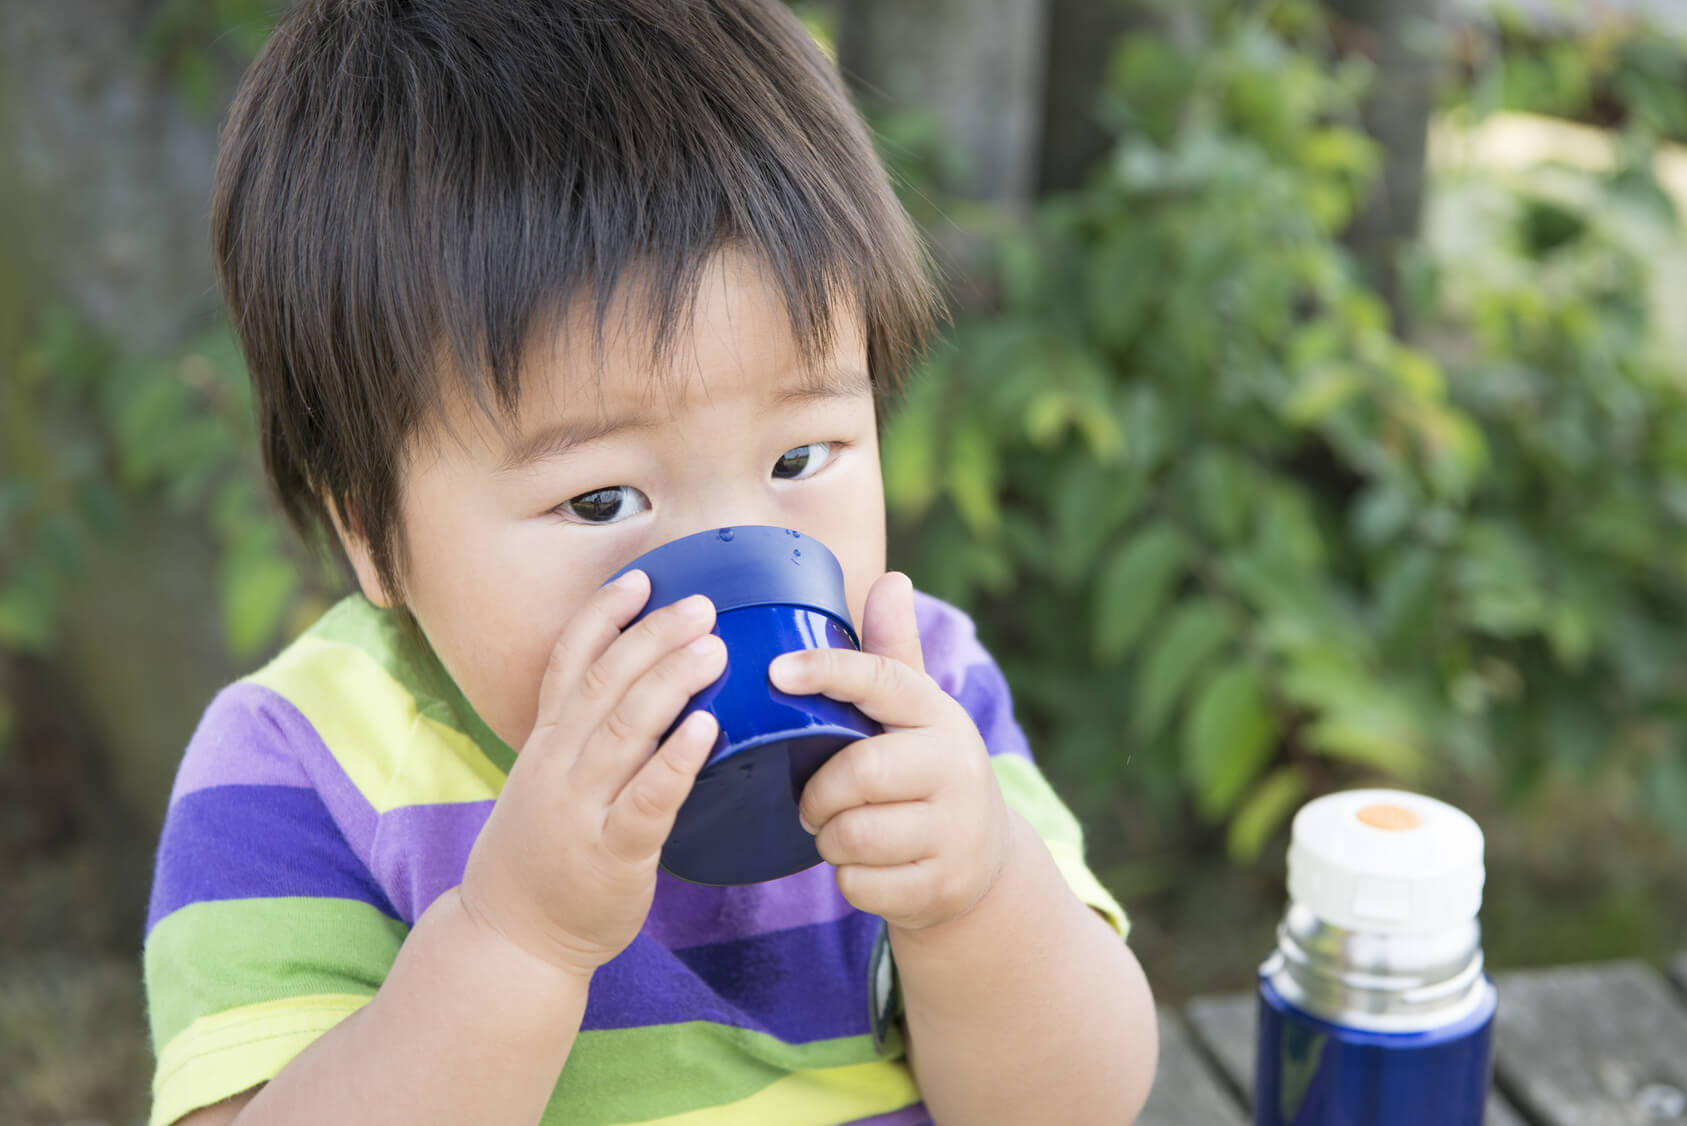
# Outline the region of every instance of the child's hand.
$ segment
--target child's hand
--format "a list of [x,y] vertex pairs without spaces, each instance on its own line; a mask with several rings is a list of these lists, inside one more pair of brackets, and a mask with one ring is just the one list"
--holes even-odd
[[816,833],[818,852],[836,867],[838,888],[853,905],[905,930],[932,927],[964,916],[993,888],[1009,847],[1008,813],[981,737],[965,710],[924,673],[909,579],[894,571],[880,578],[869,593],[863,616],[863,652],[841,649],[808,650],[781,656],[769,666],[773,686],[791,694],[819,694],[854,704],[885,727],[885,734],[854,742],[832,757],[809,781],[799,805],[804,822]]
[[636,935],[650,909],[661,846],[717,735],[716,720],[705,712],[694,713],[659,748],[656,744],[690,697],[716,679],[725,667],[725,646],[711,633],[716,613],[707,599],[697,595],[654,612],[632,629],[621,632],[649,598],[649,578],[637,570],[595,593],[556,643],[542,684],[536,723],[468,860],[459,895],[471,916],[536,957],[586,977],[621,951]]

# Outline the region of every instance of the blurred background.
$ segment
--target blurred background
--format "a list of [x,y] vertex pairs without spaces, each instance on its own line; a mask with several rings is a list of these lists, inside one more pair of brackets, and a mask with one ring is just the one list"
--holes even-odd
[[[1281,909],[1287,820],[1302,801],[1370,782],[1419,789],[1467,808],[1488,832],[1487,950],[1498,968],[1687,950],[1687,58],[1687,5],[1677,0],[1183,0],[833,0],[796,6],[856,90],[905,199],[938,251],[955,316],[885,433],[893,565],[970,612],[1005,668],[1040,760],[1088,827],[1092,863],[1134,914],[1133,943],[1162,999],[1247,986]],[[0,4],[0,910],[0,1122],[140,1122],[150,1073],[137,975],[151,855],[177,757],[215,689],[259,665],[347,588],[333,564],[292,541],[267,501],[257,469],[245,377],[213,284],[205,233],[217,128],[235,82],[277,16],[275,0],[3,0]]]

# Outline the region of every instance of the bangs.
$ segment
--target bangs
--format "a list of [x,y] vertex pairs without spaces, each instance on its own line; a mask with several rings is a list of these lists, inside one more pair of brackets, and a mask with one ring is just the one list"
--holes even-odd
[[728,246],[758,259],[782,301],[800,357],[810,368],[833,347],[839,310],[858,317],[866,337],[869,375],[879,393],[895,389],[939,315],[927,257],[834,70],[796,19],[778,0],[518,0],[488,5],[428,0],[304,0],[280,26],[246,77],[225,131],[212,217],[220,276],[253,374],[269,471],[290,514],[317,513],[311,492],[391,525],[394,465],[417,428],[438,415],[441,395],[460,390],[486,410],[512,419],[520,402],[522,361],[537,329],[559,326],[562,311],[585,309],[599,356],[615,305],[631,297],[656,371],[664,370],[690,318],[705,266]]

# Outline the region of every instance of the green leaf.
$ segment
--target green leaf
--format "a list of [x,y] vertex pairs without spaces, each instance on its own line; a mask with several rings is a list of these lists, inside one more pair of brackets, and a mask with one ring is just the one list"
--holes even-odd
[[1225,817],[1269,761],[1276,745],[1277,728],[1259,674],[1251,665],[1238,663],[1223,668],[1205,682],[1183,726],[1185,765],[1194,786],[1197,810],[1211,822]]
[[1087,462],[1075,462],[1058,477],[1052,502],[1054,543],[1044,543],[1041,549],[1053,573],[1068,583],[1090,575],[1106,542],[1124,526],[1141,505],[1148,485],[1144,473],[1121,467],[1099,468]]
[[275,635],[290,600],[298,586],[298,574],[284,556],[260,549],[237,549],[225,563],[223,598],[225,637],[232,653],[241,657],[253,655]]
[[1164,632],[1150,644],[1141,672],[1136,682],[1136,704],[1132,719],[1134,732],[1145,741],[1156,738],[1194,674],[1234,638],[1233,622],[1220,604],[1210,598],[1195,598],[1176,608]]
[[1318,576],[1324,572],[1325,548],[1312,501],[1306,489],[1299,484],[1267,479],[1263,484],[1255,483],[1251,489],[1255,531],[1254,542],[1259,554],[1302,576]]
[[1322,171],[1346,173],[1366,179],[1375,173],[1378,162],[1377,144],[1356,130],[1340,127],[1327,127],[1310,131],[1302,141],[1301,160],[1307,167]]
[[1124,432],[1106,404],[1092,400],[1083,400],[1077,404],[1072,417],[1078,428],[1086,440],[1092,454],[1099,463],[1106,465],[1118,461],[1125,449],[1125,437]]
[[1169,452],[1185,441],[1188,420],[1168,407],[1164,397],[1146,381],[1132,384],[1125,394],[1121,408],[1124,433],[1124,447],[1135,465],[1144,470],[1155,469]]
[[1323,756],[1375,768],[1404,781],[1417,781],[1424,775],[1427,764],[1421,751],[1399,732],[1377,727],[1346,715],[1337,715],[1318,720],[1308,727],[1305,736],[1308,746]]
[[1394,482],[1381,482],[1366,490],[1355,504],[1352,517],[1353,534],[1361,544],[1371,547],[1382,546],[1402,532],[1413,518],[1417,501],[1407,489]]
[[1687,847],[1687,760],[1679,754],[1655,757],[1646,773],[1644,786],[1645,800],[1660,823],[1669,828],[1677,841]]
[[0,646],[33,652],[45,650],[52,641],[56,627],[58,593],[50,575],[39,565],[26,563],[17,569],[10,582],[0,589]]
[[1548,603],[1542,590],[1540,567],[1534,546],[1520,526],[1492,521],[1472,526],[1464,540],[1456,569],[1458,583],[1465,600],[1465,614],[1468,625],[1499,638],[1514,637],[1530,633],[1542,625]]
[[1284,419],[1293,425],[1305,427],[1316,425],[1366,391],[1364,372],[1355,365],[1337,362],[1326,362],[1319,365],[1302,378],[1283,408]]
[[887,502],[892,512],[904,517],[917,518],[926,512],[937,493],[937,419],[944,372],[939,368],[930,368],[914,379],[903,404],[890,418],[881,441],[881,463]]
[[1268,841],[1305,799],[1308,789],[1301,768],[1290,765],[1274,769],[1256,786],[1231,818],[1227,834],[1227,850],[1234,863],[1245,865],[1256,861]]
[[1056,446],[1066,430],[1071,415],[1072,405],[1068,396],[1062,389],[1046,388],[1035,393],[1025,408],[1025,429],[1027,438],[1035,446],[1046,449]]
[[991,435],[980,426],[968,426],[953,433],[946,484],[948,491],[967,526],[975,536],[988,537],[994,534],[1000,522],[1000,513],[996,499],[998,469],[995,445]]
[[1189,555],[1189,546],[1181,533],[1165,523],[1155,523],[1140,531],[1111,557],[1098,579],[1095,591],[1094,652],[1100,660],[1116,660],[1128,654],[1154,613],[1164,605]]
[[1394,350],[1394,360],[1391,373],[1397,382],[1416,397],[1439,400],[1445,396],[1445,379],[1439,367],[1428,355],[1410,348],[1401,347]]
[[1160,240],[1148,225],[1132,225],[1122,228],[1119,233],[1091,253],[1086,263],[1085,310],[1097,337],[1107,346],[1120,351],[1127,349],[1141,331],[1152,304],[1162,293],[1156,261],[1162,252]]
[[1209,445],[1195,454],[1186,471],[1186,480],[1194,512],[1204,532],[1221,543],[1238,541],[1245,532],[1255,501],[1254,474],[1242,459],[1219,447]]

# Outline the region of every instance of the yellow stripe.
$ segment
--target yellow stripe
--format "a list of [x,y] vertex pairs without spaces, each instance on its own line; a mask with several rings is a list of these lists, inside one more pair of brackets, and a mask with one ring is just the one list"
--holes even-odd
[[[298,640],[271,664],[248,679],[281,694],[304,714],[352,782],[379,813],[409,805],[480,801],[497,797],[506,776],[466,734],[418,712],[415,698],[370,655],[356,646],[306,636]],[[427,753],[416,753],[430,743]]]
[[1125,911],[1089,869],[1084,861],[1080,826],[1034,763],[1016,755],[1001,754],[992,757],[991,761],[1007,804],[1026,819],[1043,839],[1065,880],[1080,900],[1103,916],[1122,938],[1128,937],[1129,921]]
[[308,1045],[370,1000],[368,995],[324,994],[252,1004],[200,1018],[172,1039],[162,1050],[154,1083],[150,1126],[167,1126],[193,1110],[210,1105],[268,1081]]
[[903,1061],[876,1061],[868,1063],[796,1072],[765,1087],[752,1096],[727,1104],[644,1121],[640,1126],[830,1126],[838,1122],[889,1113],[919,1101],[919,1093],[908,1068]]
[[1085,864],[1080,850],[1068,843],[1060,841],[1045,841],[1059,870],[1071,889],[1081,901],[1101,915],[1123,940],[1128,938],[1130,925],[1126,912]]

